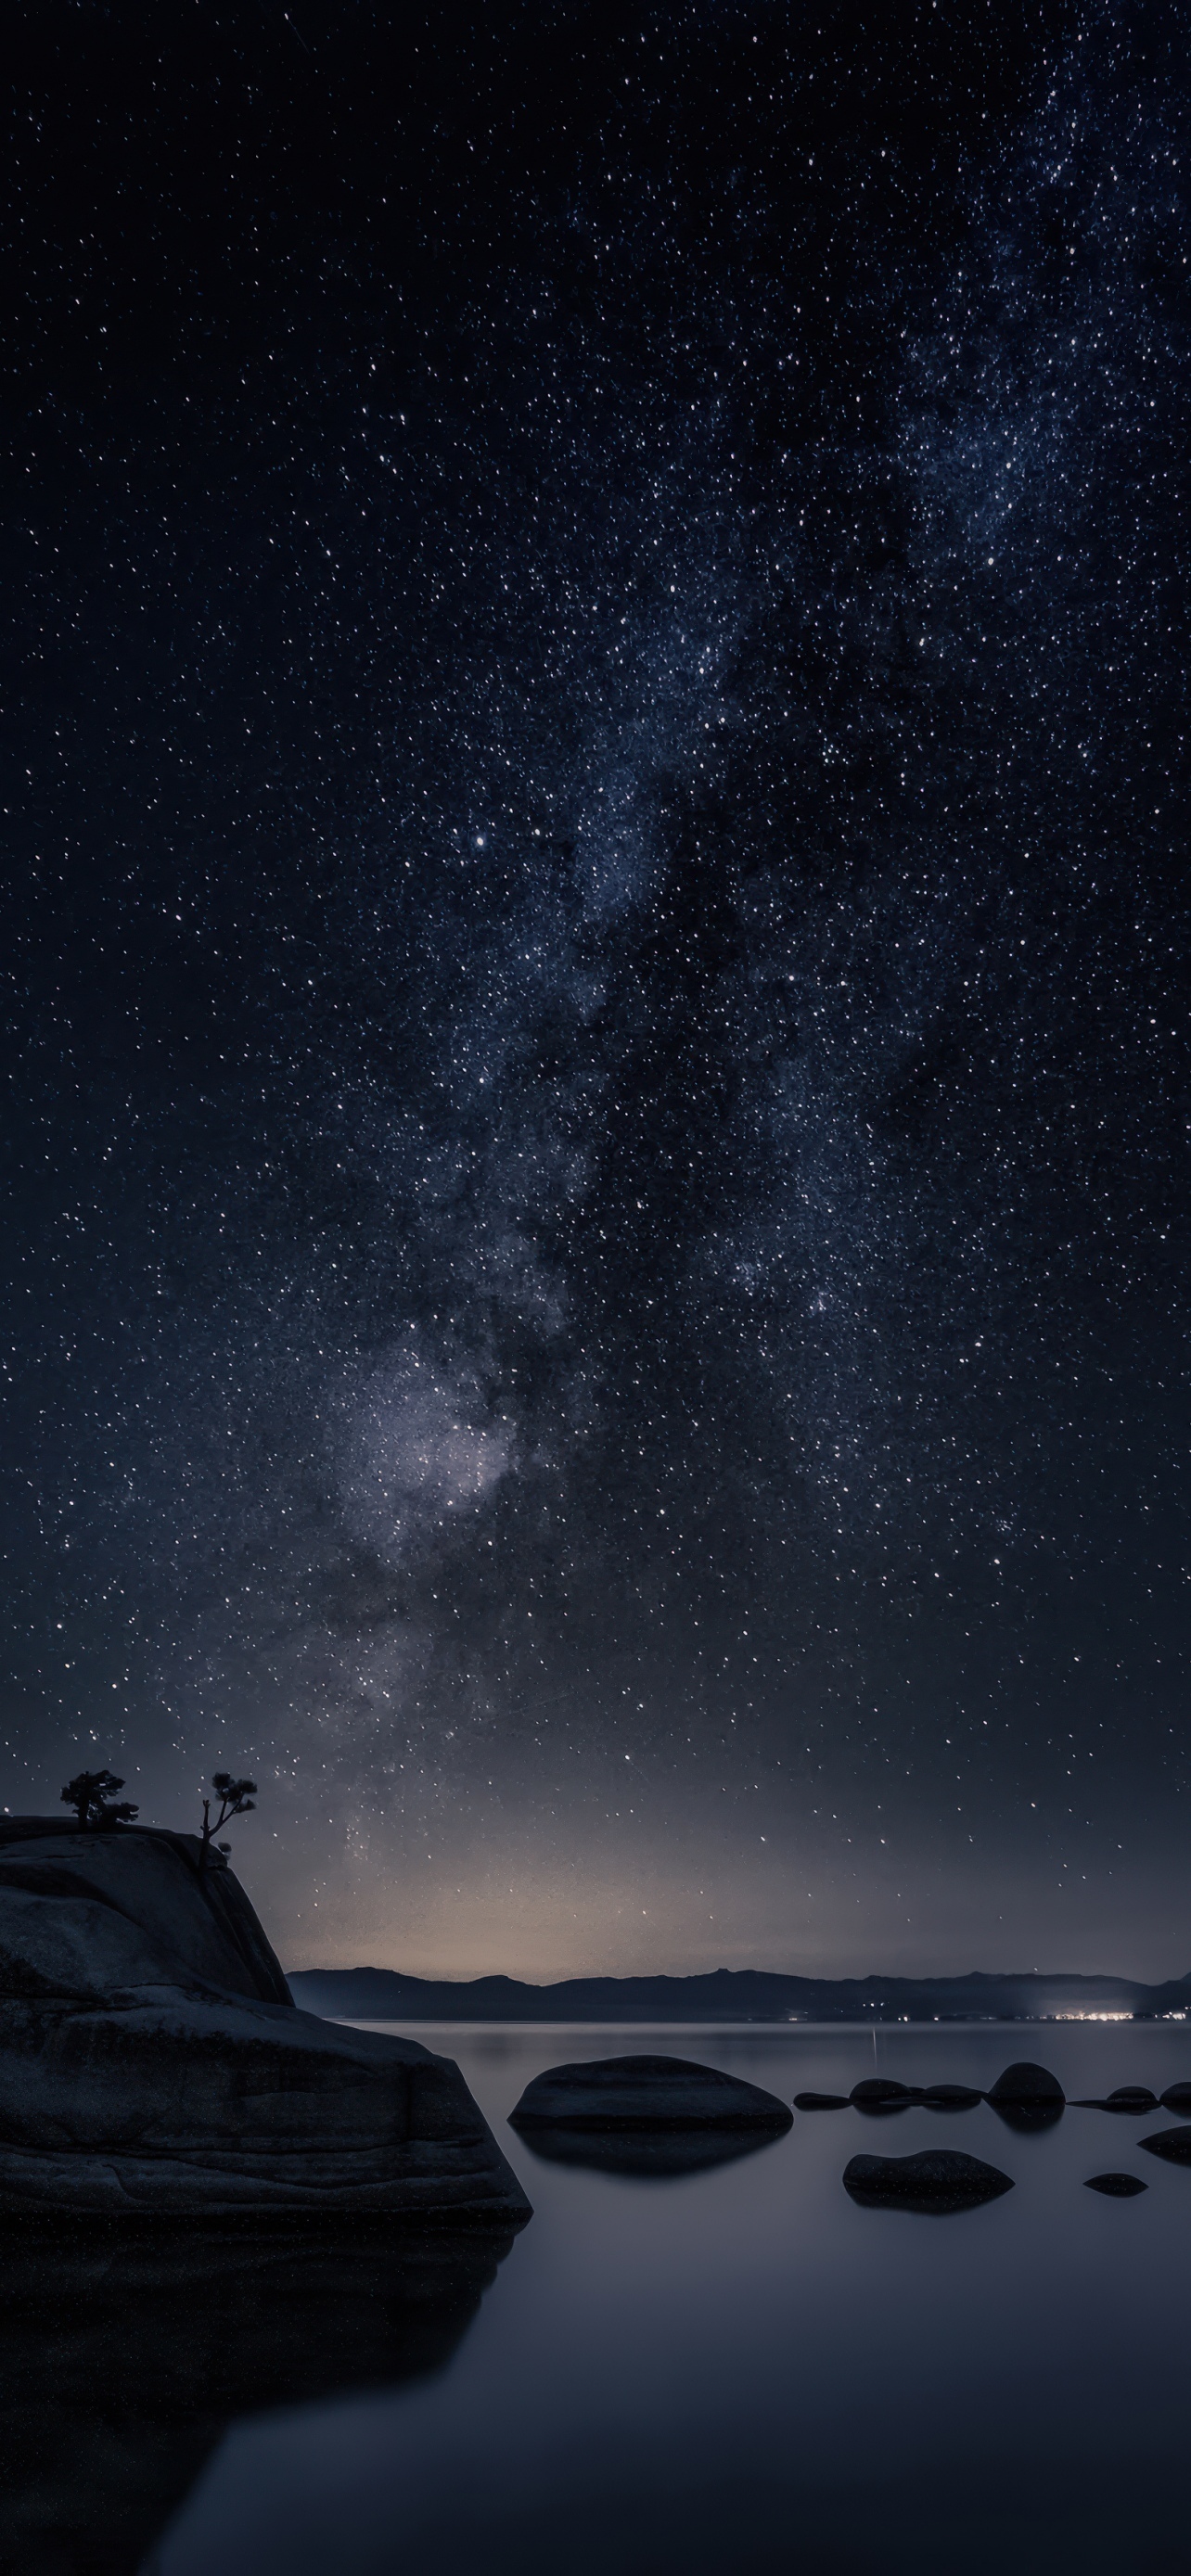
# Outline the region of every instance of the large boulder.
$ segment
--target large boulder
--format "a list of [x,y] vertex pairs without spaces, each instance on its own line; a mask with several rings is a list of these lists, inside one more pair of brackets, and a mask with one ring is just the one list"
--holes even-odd
[[510,2117],[512,2125],[523,2131],[565,2129],[595,2131],[642,2129],[705,2130],[759,2130],[775,2134],[792,2128],[792,2113],[780,2099],[745,2081],[706,2065],[661,2055],[638,2054],[599,2061],[569,2063],[547,2070],[529,2083]]
[[454,2064],[412,2041],[342,2028],[298,2011],[249,1901],[218,1854],[204,1854],[197,1838],[130,1827],[104,1832],[39,1819],[0,1819],[0,2214],[75,2213],[160,2220],[200,2216],[230,2223],[279,2216],[326,2220],[418,2216],[519,2225],[529,2206]]

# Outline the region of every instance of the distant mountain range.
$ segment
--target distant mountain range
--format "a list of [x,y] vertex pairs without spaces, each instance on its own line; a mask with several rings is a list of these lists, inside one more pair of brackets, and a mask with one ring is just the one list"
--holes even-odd
[[745,1970],[680,1977],[590,1977],[537,1986],[499,1975],[463,1982],[431,1981],[389,1970],[364,1968],[294,1972],[288,1979],[297,2004],[316,2015],[359,2020],[555,2023],[848,2021],[1033,2021],[1112,2015],[1146,2019],[1191,2013],[1191,1976],[1152,1987],[1119,1977],[1037,1973],[924,1979],[873,1976],[863,1979],[821,1979]]

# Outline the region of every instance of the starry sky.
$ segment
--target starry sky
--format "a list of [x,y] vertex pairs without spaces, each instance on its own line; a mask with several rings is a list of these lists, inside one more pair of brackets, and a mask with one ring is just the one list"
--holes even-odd
[[256,1774],[260,1811],[235,1829],[235,1860],[288,1965],[375,1963],[452,1976],[762,1966],[829,1973],[1066,1967],[1162,1976],[1191,1969],[1186,1661],[1186,469],[1189,439],[1186,24],[1176,8],[1025,0],[372,5],[372,0],[14,0],[4,179],[3,817],[5,1799],[46,1809],[81,1758],[111,1760],[152,1822],[189,1823],[213,1766]]

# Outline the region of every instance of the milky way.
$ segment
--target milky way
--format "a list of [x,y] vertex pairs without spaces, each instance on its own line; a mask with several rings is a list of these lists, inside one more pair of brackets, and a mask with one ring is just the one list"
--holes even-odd
[[13,1608],[8,1805],[46,1805],[82,1745],[120,1762],[154,1817],[180,1817],[218,1759],[256,1768],[265,1796],[239,1857],[289,1956],[459,1969],[821,1964],[1183,1969],[1186,992],[1183,489],[1188,432],[1185,34],[1174,11],[897,8],[874,25],[765,7],[410,17],[399,36],[357,7],[262,8],[164,31],[157,12],[28,10],[10,159],[6,728],[10,1415],[5,1546]]

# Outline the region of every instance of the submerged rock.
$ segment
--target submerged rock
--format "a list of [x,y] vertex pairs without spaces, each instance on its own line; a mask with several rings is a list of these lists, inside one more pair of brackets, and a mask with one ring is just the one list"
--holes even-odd
[[1106,2196],[1123,2197],[1136,2196],[1146,2191],[1148,2186],[1141,2178],[1122,2172],[1109,2171],[1086,2179],[1085,2186]]
[[850,2195],[864,2206],[915,2209],[939,2214],[974,2207],[999,2196],[1013,2187],[1011,2178],[985,2161],[954,2150],[937,2149],[901,2158],[860,2155],[851,2158],[842,2178]]
[[530,2214],[527,2201],[454,2065],[412,2041],[342,2028],[298,2011],[248,1899],[218,1854],[203,1856],[198,1838],[131,1827],[103,1833],[41,1819],[0,1820],[0,2216],[82,2213],[121,2219],[257,2221],[262,2213],[323,2220],[445,2215],[517,2226]]
[[509,2120],[519,2130],[568,2128],[587,2131],[643,2129],[757,2129],[775,2134],[793,2127],[792,2114],[784,2103],[762,2089],[707,2065],[666,2056],[641,2054],[596,2061],[568,2063],[543,2072],[529,2083]]
[[1168,2087],[1159,2097],[1161,2106],[1184,2116],[1191,2117],[1191,2083],[1181,2082]]
[[849,2107],[848,2097],[832,2094],[809,2091],[794,2096],[794,2107],[801,2111],[810,2111],[833,2110]]
[[922,2099],[921,2088],[912,2088],[892,2078],[866,2078],[852,2088],[849,2098],[851,2105],[864,2112],[881,2114],[904,2109]]
[[1180,2164],[1191,2164],[1191,2127],[1179,2127],[1156,2133],[1138,2142],[1145,2150],[1160,2157],[1164,2160]]
[[941,2084],[927,2088],[921,2096],[923,2106],[934,2110],[957,2111],[972,2108],[981,2103],[984,2097],[978,2089],[960,2085]]

